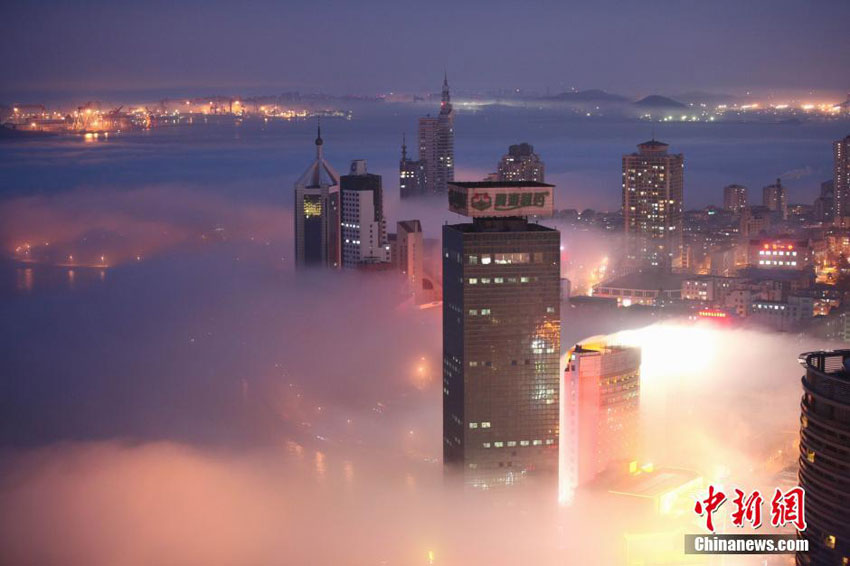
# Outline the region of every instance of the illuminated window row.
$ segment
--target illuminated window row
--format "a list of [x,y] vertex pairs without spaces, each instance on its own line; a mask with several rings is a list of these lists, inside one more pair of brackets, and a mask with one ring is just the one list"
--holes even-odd
[[479,310],[477,309],[469,309],[468,313],[469,313],[470,316],[478,316],[479,314],[482,316],[487,316],[491,314],[491,309],[487,308],[484,308]]
[[[517,441],[497,441],[493,442],[483,442],[482,447],[486,449],[493,448],[513,447],[517,446]],[[553,445],[555,441],[552,439],[541,440],[537,439],[532,441],[524,440],[518,442],[519,446],[525,447],[532,446]]]
[[532,257],[534,263],[543,263],[543,252],[537,252],[531,254],[526,252],[518,253],[504,253],[484,254],[479,257],[478,255],[468,255],[468,265],[484,265],[497,264],[501,265],[510,264],[523,264],[532,263]]
[[757,303],[753,305],[753,309],[766,310],[785,310],[786,306],[785,305],[765,304],[759,304]]
[[528,283],[532,281],[537,281],[537,277],[520,276],[522,277],[511,277],[503,278],[505,277],[485,278],[469,278],[467,282],[471,285],[482,284],[489,284],[493,283],[498,284],[509,283],[507,284]]
[[791,266],[797,266],[797,261],[767,260],[759,260],[759,265],[768,265]]

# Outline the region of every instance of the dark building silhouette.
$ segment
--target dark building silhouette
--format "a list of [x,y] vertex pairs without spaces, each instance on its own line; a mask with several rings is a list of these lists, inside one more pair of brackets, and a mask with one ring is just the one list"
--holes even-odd
[[770,185],[763,187],[763,206],[776,213],[784,220],[788,219],[787,198],[787,188],[781,185],[781,180],[777,179],[775,184]]
[[538,155],[534,151],[533,146],[527,143],[510,145],[508,153],[503,156],[498,165],[497,176],[499,181],[508,182],[516,182],[525,181],[544,182],[544,164]]
[[814,212],[815,220],[822,222],[833,222],[835,215],[835,201],[834,180],[829,180],[821,183],[820,196],[814,200]]
[[401,199],[407,199],[425,194],[425,164],[420,160],[413,160],[408,158],[406,140],[405,136],[403,136],[402,145],[402,153],[399,165],[399,193]]
[[843,566],[850,562],[850,370],[850,350],[804,353],[799,358],[806,371],[802,379],[803,393],[801,412],[799,482],[805,491],[807,529],[799,535],[809,540],[809,553],[797,553],[797,564],[801,566]]

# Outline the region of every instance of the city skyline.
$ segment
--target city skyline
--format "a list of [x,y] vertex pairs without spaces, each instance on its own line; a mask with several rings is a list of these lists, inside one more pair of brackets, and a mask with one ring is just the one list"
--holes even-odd
[[631,566],[711,564],[837,566],[850,562],[850,326],[850,184],[849,3],[837,0],[578,2],[386,2],[153,2],[27,3],[10,0],[0,45],[8,55],[0,101],[0,564],[51,566],[182,566],[258,564]]

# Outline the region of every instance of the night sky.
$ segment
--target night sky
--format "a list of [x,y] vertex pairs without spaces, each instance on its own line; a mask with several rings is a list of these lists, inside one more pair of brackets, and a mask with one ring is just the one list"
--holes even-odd
[[798,1],[786,0],[643,2],[509,2],[497,1],[433,2],[316,0],[309,2],[116,2],[3,2],[4,27],[0,40],[4,61],[0,100],[47,92],[88,93],[129,91],[206,93],[211,89],[276,92],[282,89],[370,95],[382,92],[435,90],[434,79],[446,68],[456,89],[468,91],[510,87],[556,93],[570,88],[601,88],[636,96],[657,92],[672,94],[698,89],[736,94],[823,91],[842,93],[850,87],[850,33],[850,3],[845,0]]

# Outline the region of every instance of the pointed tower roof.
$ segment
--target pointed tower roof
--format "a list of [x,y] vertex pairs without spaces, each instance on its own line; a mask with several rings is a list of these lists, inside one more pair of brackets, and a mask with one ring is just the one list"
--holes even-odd
[[317,137],[315,141],[316,151],[316,159],[305,171],[300,178],[296,182],[296,186],[303,186],[309,188],[327,186],[339,186],[339,175],[335,170],[323,157],[323,140],[321,136],[321,127],[319,122],[317,128]]
[[444,81],[442,89],[441,104],[440,114],[448,114],[452,112],[452,104],[451,104],[449,87],[447,77],[447,72],[444,71]]

